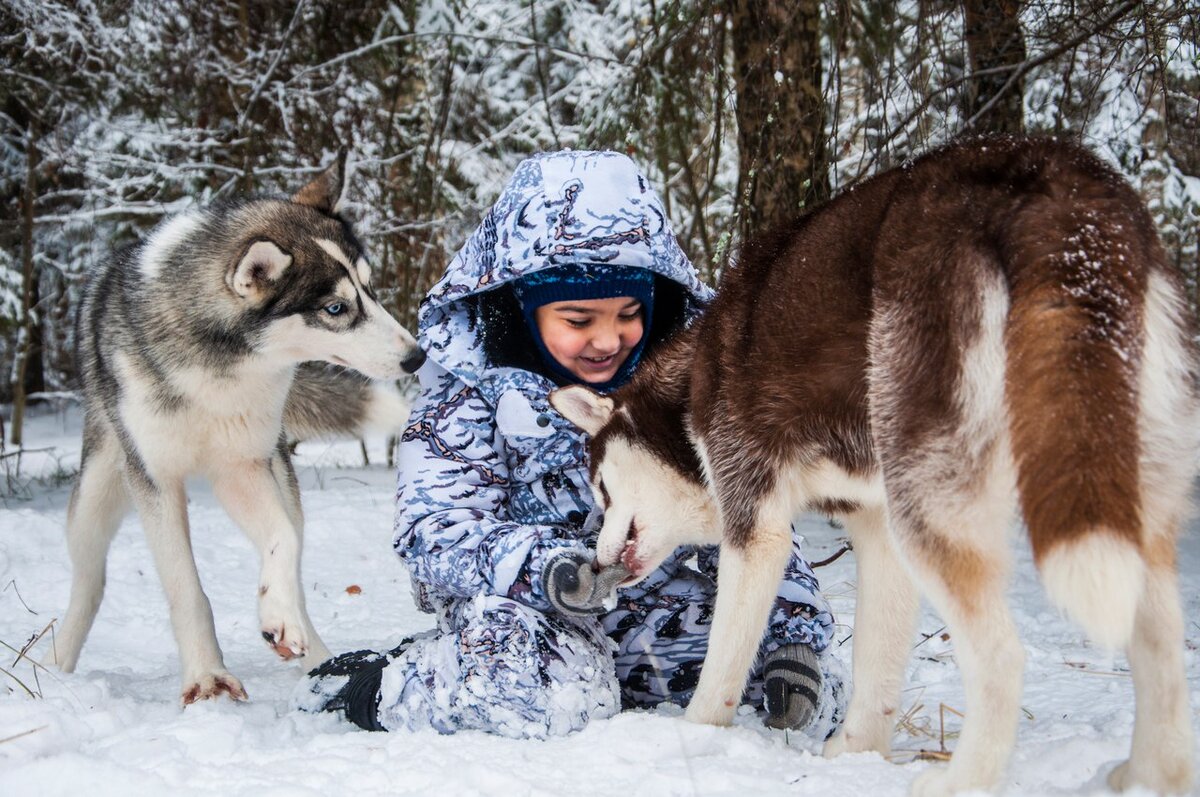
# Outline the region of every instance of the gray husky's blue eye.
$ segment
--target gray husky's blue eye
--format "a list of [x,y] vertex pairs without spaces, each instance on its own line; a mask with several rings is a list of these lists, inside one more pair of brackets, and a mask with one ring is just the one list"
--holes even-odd
[[324,309],[330,316],[337,316],[343,313],[345,309],[345,304],[341,302],[337,302],[327,305]]

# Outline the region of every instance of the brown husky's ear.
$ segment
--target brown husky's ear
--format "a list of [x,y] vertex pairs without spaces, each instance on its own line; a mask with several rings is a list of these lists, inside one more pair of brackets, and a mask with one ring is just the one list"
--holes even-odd
[[566,418],[582,430],[593,436],[609,421],[615,409],[615,403],[611,398],[603,396],[579,384],[554,390],[549,397],[550,404]]
[[252,243],[240,260],[227,272],[226,279],[228,286],[241,298],[257,301],[264,297],[268,288],[292,263],[292,256],[282,250],[274,243],[268,240],[258,240]]
[[321,172],[317,177],[301,189],[291,198],[293,202],[311,207],[327,215],[332,215],[337,213],[345,185],[345,166],[348,152],[341,148],[334,163]]

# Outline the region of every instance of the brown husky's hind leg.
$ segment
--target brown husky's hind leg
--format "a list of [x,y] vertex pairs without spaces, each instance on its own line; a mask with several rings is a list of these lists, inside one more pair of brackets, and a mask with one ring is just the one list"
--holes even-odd
[[987,518],[955,516],[950,507],[941,507],[935,525],[931,513],[920,519],[893,520],[893,527],[923,593],[948,625],[966,694],[965,717],[959,740],[948,767],[928,770],[913,784],[913,795],[948,795],[971,789],[990,790],[1000,781],[1014,745],[1019,712],[1024,656],[1006,601],[1010,553],[1005,529],[1007,514],[988,527]]
[[1164,540],[1162,561],[1149,562],[1143,592],[1138,606],[1133,635],[1128,654],[1134,681],[1136,716],[1130,759],[1111,773],[1109,783],[1116,790],[1139,786],[1163,794],[1179,794],[1188,791],[1192,781],[1193,739],[1181,640],[1184,634],[1172,541]]
[[946,253],[932,248],[913,253],[951,276],[940,304],[919,304],[898,293],[893,301],[879,301],[872,327],[871,420],[885,481],[892,534],[919,587],[948,625],[966,693],[964,726],[949,766],[924,772],[912,786],[915,795],[948,795],[967,790],[993,788],[1001,778],[1015,742],[1024,656],[1006,601],[1011,555],[1008,532],[1014,516],[1015,490],[1005,402],[1005,325],[1008,314],[1007,286],[986,257],[968,248]]
[[1145,576],[1133,621],[1131,638],[1126,648],[1133,676],[1136,710],[1130,759],[1110,773],[1109,784],[1117,790],[1138,786],[1160,793],[1187,793],[1194,778],[1193,712],[1189,709],[1187,675],[1183,661],[1184,627],[1177,578],[1176,541],[1190,510],[1188,497],[1192,490],[1196,444],[1197,410],[1193,371],[1195,367],[1181,289],[1160,275],[1150,276],[1144,313],[1146,332],[1141,369],[1139,492],[1143,536],[1139,554],[1145,565]]

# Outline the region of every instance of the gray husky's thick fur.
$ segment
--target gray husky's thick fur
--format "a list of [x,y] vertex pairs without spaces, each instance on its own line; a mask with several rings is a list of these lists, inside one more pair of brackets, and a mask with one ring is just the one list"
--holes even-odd
[[141,244],[123,251],[91,275],[80,311],[77,340],[85,414],[81,471],[68,508],[67,539],[73,570],[70,604],[51,656],[65,672],[73,670],[102,598],[108,546],[130,503],[139,513],[167,598],[182,665],[182,700],[187,703],[225,693],[239,700],[247,697],[240,681],[226,670],[214,631],[211,609],[201,587],[191,549],[184,482],[193,473],[209,477],[218,500],[253,541],[262,559],[258,599],[262,635],[280,656],[313,665],[330,655],[308,618],[300,580],[302,521],[299,491],[283,433],[283,411],[298,363],[320,359],[385,379],[416,370],[425,358],[415,341],[375,299],[363,248],[337,210],[344,183],[344,156],[289,199],[256,198],[190,212],[165,221]]
[[888,751],[917,614],[918,591],[931,601],[951,629],[966,694],[966,717],[950,766],[921,773],[913,793],[937,796],[998,785],[1016,738],[1024,654],[1006,603],[1013,508],[1019,506],[1049,595],[1099,643],[1128,651],[1137,705],[1131,756],[1109,776],[1112,785],[1182,793],[1192,784],[1193,746],[1174,544],[1188,511],[1197,444],[1196,353],[1181,280],[1164,255],[1149,215],[1132,188],[1083,149],[1051,140],[996,139],[956,144],[871,180],[744,249],[737,267],[726,271],[716,299],[696,326],[642,365],[632,382],[609,398],[575,386],[552,393],[553,405],[591,434],[592,481],[605,517],[596,548],[600,566],[620,561],[639,579],[681,543],[720,542],[719,588],[707,657],[687,717],[699,722],[729,723],[736,708],[791,546],[789,523],[800,511],[815,510],[841,515],[851,535],[858,565],[853,694],[844,726],[825,751]]
[[284,407],[283,418],[284,430],[290,442],[318,438],[361,438],[370,431],[399,435],[407,419],[411,406],[393,382],[371,379],[355,371],[319,362],[303,363],[297,370]]

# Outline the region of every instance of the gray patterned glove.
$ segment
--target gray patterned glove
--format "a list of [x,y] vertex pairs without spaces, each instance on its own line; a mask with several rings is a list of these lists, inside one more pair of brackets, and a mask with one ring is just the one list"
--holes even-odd
[[621,564],[613,565],[597,572],[594,568],[594,559],[575,551],[568,551],[553,557],[546,565],[543,572],[543,583],[550,603],[559,612],[570,615],[593,615],[605,612],[604,603],[612,594],[617,585],[629,576],[629,571]]

